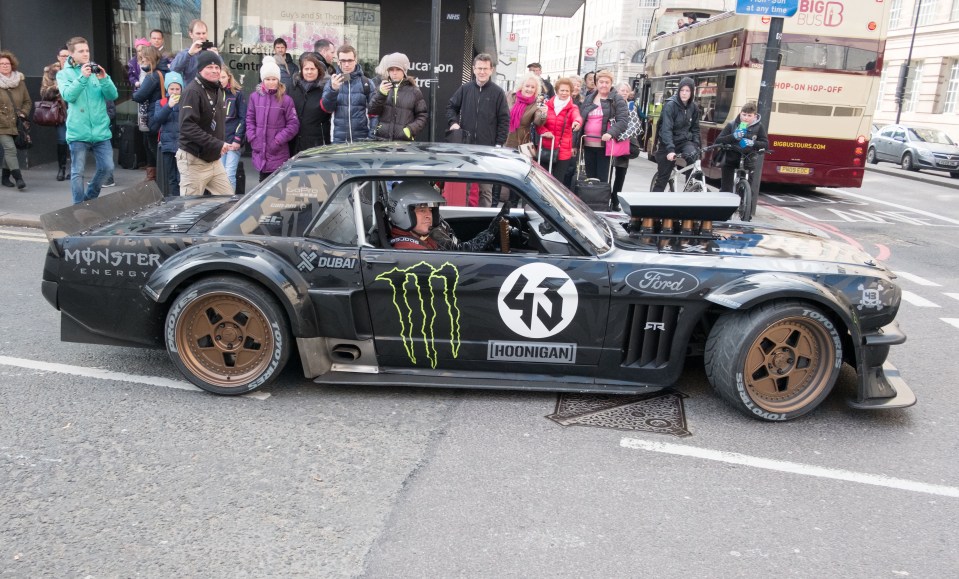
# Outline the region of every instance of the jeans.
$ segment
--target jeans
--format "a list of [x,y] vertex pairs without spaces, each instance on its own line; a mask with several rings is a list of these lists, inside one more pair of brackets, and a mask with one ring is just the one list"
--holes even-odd
[[[95,199],[99,196],[102,185],[113,172],[114,168],[112,144],[110,140],[93,143],[80,141],[69,142],[72,162],[71,167],[71,187],[73,203],[78,204],[84,201]],[[84,192],[84,173],[87,151],[92,151],[94,155],[97,169],[91,181]]]
[[238,165],[240,161],[240,151],[228,151],[220,158],[223,164],[228,178],[232,187],[236,192],[236,174]]
[[65,123],[57,126],[57,143],[63,145],[67,145],[66,136],[66,127]]
[[175,156],[175,153],[166,152],[162,152],[158,162],[162,162],[163,172],[166,182],[162,188],[165,196],[180,196],[180,177]]

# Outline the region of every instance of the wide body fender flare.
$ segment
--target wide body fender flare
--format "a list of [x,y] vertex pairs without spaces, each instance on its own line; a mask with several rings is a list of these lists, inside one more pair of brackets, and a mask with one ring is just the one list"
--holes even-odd
[[234,241],[215,241],[191,246],[162,263],[152,274],[143,288],[144,295],[159,303],[166,303],[176,291],[194,279],[208,275],[235,274],[258,282],[274,295],[287,314],[295,337],[313,337],[319,335],[316,313],[308,293],[309,285],[297,269],[275,253],[259,245]]

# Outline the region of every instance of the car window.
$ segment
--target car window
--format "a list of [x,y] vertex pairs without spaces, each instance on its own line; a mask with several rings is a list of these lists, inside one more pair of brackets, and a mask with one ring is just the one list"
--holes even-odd
[[296,171],[284,172],[278,171],[257,189],[246,196],[231,213],[230,220],[235,219],[244,235],[254,235],[296,237],[303,236],[308,226],[319,213],[329,194],[330,186],[318,172]]
[[887,127],[881,130],[881,136],[892,138],[894,136],[896,129],[895,127]]
[[895,132],[894,137],[894,138],[901,139],[905,140],[905,132],[900,129]]
[[935,144],[943,144],[950,145],[954,144],[953,142],[947,134],[937,129],[919,128],[914,129],[910,128],[909,133],[911,138],[918,141]]
[[354,202],[355,194],[359,194],[362,188],[370,183],[365,183],[352,182],[339,188],[324,206],[318,219],[307,236],[313,238],[326,241],[334,245],[356,246],[358,241],[357,223]]

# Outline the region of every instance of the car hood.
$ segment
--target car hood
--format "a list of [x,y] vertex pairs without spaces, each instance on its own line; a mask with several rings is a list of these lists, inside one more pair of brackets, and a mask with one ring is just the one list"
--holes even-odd
[[[824,272],[828,273],[851,267],[875,267],[882,269],[872,257],[860,249],[845,242],[834,241],[811,234],[769,227],[718,223],[711,238],[650,236],[618,236],[616,246],[622,250],[619,260],[648,264],[650,250],[658,255],[657,261],[679,264],[700,265],[706,263],[716,267],[715,258],[730,258],[729,267],[747,270]],[[704,263],[690,261],[691,256],[702,256]]]
[[172,197],[164,198],[154,182],[150,181],[109,195],[44,214],[39,217],[49,240],[53,240],[72,235],[146,235],[168,233],[187,233],[203,222],[209,222],[225,208],[233,205],[238,198],[222,196],[210,197]]
[[959,146],[937,143],[913,142],[913,146],[917,149],[925,149],[934,153],[953,154],[959,154]]

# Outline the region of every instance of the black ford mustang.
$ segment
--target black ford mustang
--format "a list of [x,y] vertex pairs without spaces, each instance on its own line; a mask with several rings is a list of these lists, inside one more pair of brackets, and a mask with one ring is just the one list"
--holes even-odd
[[[165,198],[149,183],[41,217],[51,242],[41,282],[44,296],[62,314],[61,339],[88,343],[166,348],[174,363],[193,384],[217,394],[243,394],[271,382],[297,350],[306,376],[322,383],[429,386],[632,393],[671,386],[688,362],[703,360],[709,380],[724,399],[749,416],[780,422],[811,412],[831,391],[844,361],[858,372],[857,408],[897,408],[915,404],[915,396],[886,359],[890,346],[905,341],[895,321],[901,295],[888,270],[854,248],[810,235],[726,222],[739,202],[732,194],[622,194],[624,214],[595,214],[534,163],[509,150],[437,144],[366,143],[319,148],[297,156],[245,197]],[[479,253],[397,250],[387,245],[389,191],[398,181],[423,180],[452,201],[440,211],[461,240],[487,227],[499,210],[460,206],[472,183],[490,183],[518,198],[508,217],[522,228],[522,241],[505,233],[491,252]]]

